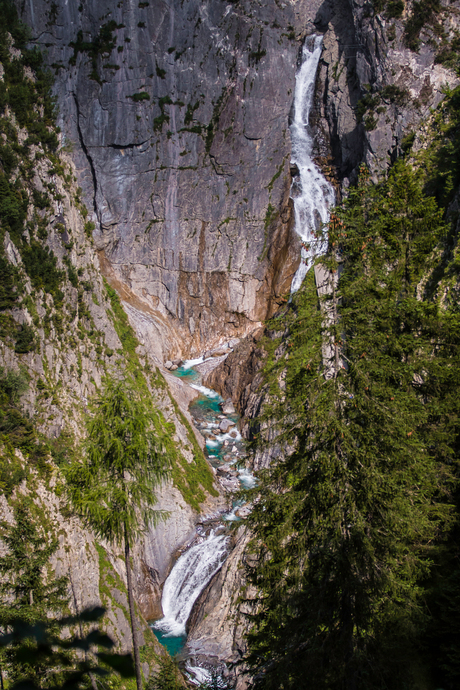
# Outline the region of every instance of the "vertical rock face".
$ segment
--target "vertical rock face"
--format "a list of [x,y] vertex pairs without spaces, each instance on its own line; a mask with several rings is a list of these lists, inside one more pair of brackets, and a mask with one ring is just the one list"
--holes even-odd
[[183,355],[228,336],[243,334],[276,310],[280,295],[288,290],[298,259],[289,203],[289,170],[290,148],[288,116],[292,102],[299,37],[312,25],[320,0],[279,3],[272,1],[175,0],[148,2],[90,0],[79,5],[58,0],[51,11],[45,0],[20,4],[24,20],[32,26],[36,42],[47,47],[50,64],[56,69],[56,89],[64,140],[72,148],[84,196],[95,225],[94,236],[109,277],[126,285],[150,313],[169,322],[169,355]]
[[128,0],[88,0],[79,5],[58,0],[50,6],[43,0],[17,3],[38,44],[47,47],[49,62],[56,71],[56,88],[64,143],[72,148],[79,179],[91,215],[103,273],[134,309],[141,312],[158,334],[158,355],[184,356],[215,344],[223,338],[247,333],[276,310],[298,264],[298,247],[289,200],[290,174],[289,113],[292,103],[300,38],[314,31],[324,33],[324,50],[319,71],[316,117],[317,153],[324,166],[328,157],[339,183],[346,186],[356,178],[358,166],[364,160],[375,172],[400,153],[404,138],[442,97],[442,84],[454,81],[452,74],[434,63],[434,48],[424,44],[418,54],[403,46],[403,20],[387,20],[363,0],[251,0],[178,0],[147,2]]
[[[316,29],[324,33],[323,54],[318,76],[316,121],[318,155],[326,157],[330,154],[338,181],[344,187],[355,181],[359,164],[365,162],[373,174],[386,168],[403,152],[408,135],[417,130],[422,122],[429,117],[431,109],[443,99],[443,88],[446,84],[455,85],[459,82],[453,72],[436,63],[436,55],[440,42],[439,36],[430,36],[430,27],[425,27],[426,34],[417,53],[407,47],[404,34],[406,21],[410,12],[410,3],[406,3],[406,8],[401,19],[389,18],[385,13],[377,14],[368,0],[324,0],[315,18]],[[448,37],[455,29],[455,10],[450,9],[436,17]]]

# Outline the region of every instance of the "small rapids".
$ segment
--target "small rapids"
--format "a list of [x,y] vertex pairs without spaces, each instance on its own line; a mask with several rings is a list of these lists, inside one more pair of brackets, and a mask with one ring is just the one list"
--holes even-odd
[[291,287],[291,293],[296,292],[300,287],[306,274],[311,266],[315,257],[324,253],[327,247],[326,242],[317,236],[322,224],[327,223],[329,216],[329,210],[335,201],[334,189],[324,176],[312,158],[313,148],[313,139],[309,121],[314,95],[317,69],[322,50],[322,37],[314,34],[306,38],[302,51],[301,64],[297,73],[293,109],[293,117],[290,127],[292,146],[291,162],[297,165],[300,174],[294,178],[291,189],[291,196],[294,200],[295,230],[302,240],[301,263],[294,277]]
[[[222,566],[228,556],[230,545],[226,527],[228,523],[241,521],[240,511],[244,510],[244,500],[232,499],[230,508],[210,517],[210,522],[206,528],[206,517],[202,527],[197,527],[197,533],[201,541],[192,545],[179,557],[164,584],[162,599],[163,618],[149,624],[159,640],[172,655],[181,652],[187,640],[186,624],[195,602],[205,587]],[[217,392],[202,385],[202,375],[196,367],[206,361],[204,357],[183,362],[173,373],[197,391],[199,395],[191,404],[189,408],[195,424],[205,439],[205,454],[216,472],[216,478],[229,495],[241,487],[248,488],[255,486],[256,480],[248,468],[240,466],[245,456],[244,442],[238,429],[238,416],[235,410],[223,414],[225,402]],[[190,666],[191,683],[209,681],[209,671],[198,666]],[[227,425],[227,431],[221,431],[220,426],[224,419]],[[218,527],[209,531],[209,526],[215,524],[221,521]]]
[[193,546],[180,556],[167,579],[164,586],[162,598],[162,605],[164,618],[154,623],[153,628],[161,632],[164,637],[180,637],[186,635],[186,623],[196,600],[201,592],[224,562],[228,554],[228,537],[211,532],[206,540]]

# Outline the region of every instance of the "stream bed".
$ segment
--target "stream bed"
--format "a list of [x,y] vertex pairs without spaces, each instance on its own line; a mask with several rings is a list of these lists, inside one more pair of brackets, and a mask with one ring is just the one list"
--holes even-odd
[[[217,515],[203,516],[197,525],[195,536],[178,558],[164,584],[162,598],[163,619],[149,623],[158,640],[168,649],[171,655],[179,654],[184,661],[187,657],[186,646],[187,637],[186,624],[195,602],[205,587],[222,566],[230,552],[229,523],[238,521],[247,514],[248,509],[243,500],[231,497],[242,488],[252,488],[256,481],[246,463],[245,444],[238,429],[239,416],[230,400],[226,401],[215,391],[203,386],[199,366],[210,360],[200,358],[184,362],[172,373],[196,390],[199,394],[189,406],[189,411],[197,428],[205,439],[205,454],[215,473],[222,492],[228,496],[228,509]],[[206,669],[198,669],[195,675],[198,683]],[[188,670],[195,668],[188,664]]]

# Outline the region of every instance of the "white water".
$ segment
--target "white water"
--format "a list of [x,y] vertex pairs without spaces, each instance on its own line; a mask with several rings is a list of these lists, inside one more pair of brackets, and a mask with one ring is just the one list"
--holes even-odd
[[257,481],[254,475],[246,468],[239,469],[239,479],[244,488],[248,489],[252,488],[256,485]]
[[307,272],[311,266],[315,257],[324,253],[327,247],[326,241],[315,237],[322,225],[328,221],[330,207],[336,202],[333,188],[312,160],[313,140],[309,123],[309,119],[313,101],[317,68],[322,50],[322,37],[314,34],[306,38],[302,51],[301,64],[296,76],[293,119],[290,128],[292,147],[292,155],[291,162],[296,164],[299,170],[299,176],[294,179],[291,189],[291,196],[294,200],[295,220],[295,230],[302,240],[301,263],[294,277],[291,287],[291,293],[296,292],[300,287]]
[[164,585],[162,600],[164,618],[155,623],[154,627],[162,632],[166,636],[180,636],[186,634],[185,626],[196,599],[215,573],[220,569],[228,554],[228,538],[224,535],[217,536],[212,532],[206,540],[192,547],[179,557]]
[[215,391],[204,386],[195,384],[190,384],[192,388],[193,388],[201,393],[205,396],[211,398],[220,398],[220,395]]
[[187,370],[198,364],[200,364],[206,361],[204,355],[203,355],[198,358],[190,360],[186,360],[181,366],[182,370]]

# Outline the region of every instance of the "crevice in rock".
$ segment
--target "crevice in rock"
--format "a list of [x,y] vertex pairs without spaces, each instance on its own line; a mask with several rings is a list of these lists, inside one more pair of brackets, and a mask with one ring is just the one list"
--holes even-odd
[[99,229],[102,233],[102,228],[100,216],[97,205],[97,189],[98,189],[96,172],[93,160],[85,143],[84,140],[80,125],[80,108],[76,94],[73,92],[74,101],[76,106],[77,116],[76,122],[80,145],[87,159],[90,169],[93,182],[94,191],[93,198],[93,209],[99,225]]
[[117,150],[131,149],[142,146],[151,140],[151,137],[146,140],[138,143],[131,143],[122,145],[118,144],[109,144],[105,147],[107,148],[111,148]]

